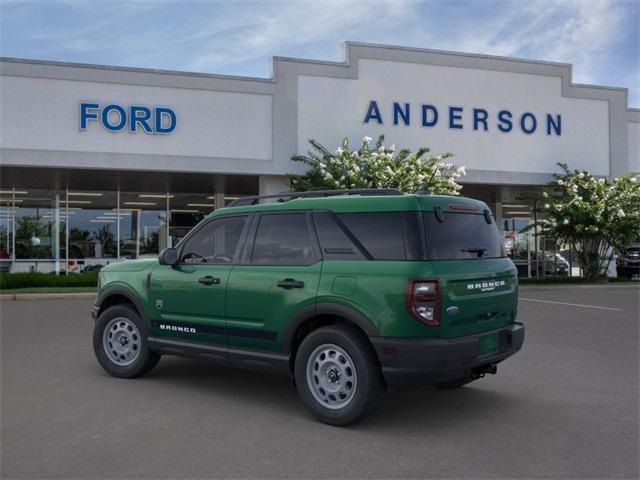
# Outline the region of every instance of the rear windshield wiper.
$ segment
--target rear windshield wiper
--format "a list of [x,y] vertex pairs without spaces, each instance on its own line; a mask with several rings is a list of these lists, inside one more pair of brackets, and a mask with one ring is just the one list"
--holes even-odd
[[488,249],[484,248],[479,247],[477,248],[462,249],[461,252],[473,253],[477,254],[478,258],[482,257],[487,250]]

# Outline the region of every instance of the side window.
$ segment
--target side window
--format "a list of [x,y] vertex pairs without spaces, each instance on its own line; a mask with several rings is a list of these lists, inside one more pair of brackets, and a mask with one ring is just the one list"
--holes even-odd
[[375,260],[406,260],[408,256],[405,250],[405,245],[402,212],[374,212],[370,213],[345,213],[336,215],[364,247]]
[[331,213],[322,211],[314,213],[314,222],[322,250],[323,258],[327,260],[363,260],[366,258],[356,244],[349,238],[350,232],[346,232],[335,220]]
[[247,216],[236,216],[232,217],[216,219],[211,221],[199,230],[190,238],[186,242],[181,251],[181,262],[190,263],[204,263],[223,264],[232,262],[237,249],[242,232],[247,222]]
[[314,255],[312,239],[305,213],[288,213],[286,214],[264,214],[260,218],[255,237],[251,258],[251,264],[274,265],[307,265],[312,263],[316,260]]
[[425,254],[424,236],[422,233],[422,228],[418,212],[411,211],[407,212],[402,212],[404,237],[407,255],[407,260],[424,260],[426,253]]

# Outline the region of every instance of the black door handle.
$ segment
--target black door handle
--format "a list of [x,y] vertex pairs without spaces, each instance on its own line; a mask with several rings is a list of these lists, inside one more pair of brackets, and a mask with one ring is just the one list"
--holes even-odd
[[277,286],[281,288],[287,289],[298,288],[303,288],[304,286],[304,282],[295,280],[296,279],[286,278],[288,279],[281,280],[277,282]]
[[202,284],[209,285],[216,285],[220,284],[220,278],[218,278],[210,276],[206,276],[198,279],[198,282]]

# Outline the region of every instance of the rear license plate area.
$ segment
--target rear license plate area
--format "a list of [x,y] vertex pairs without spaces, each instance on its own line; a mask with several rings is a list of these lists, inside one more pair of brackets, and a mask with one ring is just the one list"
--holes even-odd
[[493,354],[498,352],[500,348],[500,343],[499,339],[498,332],[494,332],[489,334],[483,335],[479,337],[479,356],[483,356]]

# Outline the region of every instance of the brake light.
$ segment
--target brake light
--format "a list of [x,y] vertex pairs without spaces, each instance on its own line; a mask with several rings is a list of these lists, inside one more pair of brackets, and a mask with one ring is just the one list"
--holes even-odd
[[430,327],[435,327],[440,325],[440,290],[438,280],[427,279],[423,280],[409,280],[407,285],[406,298],[406,305],[407,309],[415,319]]
[[462,204],[449,204],[448,207],[450,210],[469,211],[477,211],[478,207],[472,205]]

